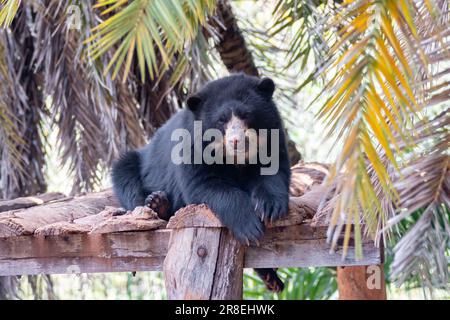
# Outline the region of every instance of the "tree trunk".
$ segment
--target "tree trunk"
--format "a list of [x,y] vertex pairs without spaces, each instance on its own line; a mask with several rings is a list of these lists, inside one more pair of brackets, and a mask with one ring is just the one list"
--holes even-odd
[[[237,24],[237,20],[232,10],[231,6],[227,0],[220,0],[218,1],[216,18],[221,22],[215,25],[219,35],[219,40],[216,44],[216,48],[225,66],[230,73],[237,72],[243,72],[249,75],[259,77],[259,72],[255,65],[251,51],[247,47],[246,42]],[[302,158],[294,143],[289,137],[286,131],[286,136],[290,161],[291,165],[297,164]]]
[[243,72],[250,75],[259,76],[259,73],[256,67],[251,53],[248,49],[244,38],[237,24],[237,21],[232,11],[230,4],[225,0],[219,0],[217,8],[217,17],[223,26],[217,24],[216,28],[219,34],[220,40],[216,43],[216,47],[224,64],[230,72]]
[[339,300],[386,300],[386,288],[383,264],[378,265],[366,266],[359,266],[337,267],[337,277],[339,296]]
[[[225,66],[230,73],[237,72],[243,72],[249,75],[259,77],[259,72],[255,65],[253,57],[246,44],[246,42],[237,24],[237,21],[230,5],[227,0],[219,0],[218,3],[216,16],[222,25],[218,24],[216,25],[219,35],[219,40],[216,44],[216,48]],[[295,165],[302,157],[296,148],[294,143],[289,137],[286,131],[286,140],[288,147],[288,152],[291,165]],[[274,279],[273,283],[283,283],[274,272],[272,275]],[[263,274],[267,274],[267,269],[266,269]],[[263,272],[262,268],[259,272]]]

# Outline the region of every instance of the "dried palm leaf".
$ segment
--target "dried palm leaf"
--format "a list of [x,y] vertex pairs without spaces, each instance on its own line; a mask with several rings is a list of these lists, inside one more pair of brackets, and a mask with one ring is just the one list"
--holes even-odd
[[[318,118],[325,122],[328,128],[327,136],[336,138],[336,146],[343,145],[340,154],[327,180],[330,184],[339,176],[335,183],[334,207],[330,219],[329,239],[334,246],[344,231],[344,257],[350,236],[351,224],[355,224],[356,256],[361,256],[360,238],[363,231],[379,242],[379,233],[393,213],[392,208],[402,199],[392,182],[395,170],[399,170],[401,158],[405,151],[404,146],[415,147],[413,122],[431,101],[428,83],[436,83],[438,71],[428,61],[430,48],[422,45],[423,39],[429,39],[431,32],[445,28],[448,17],[448,1],[432,1],[431,10],[422,1],[406,1],[345,1],[343,6],[335,11],[335,16],[326,23],[326,30],[332,34],[325,64],[317,69],[315,75],[324,77],[326,81],[324,93],[328,94],[328,99],[318,112]],[[441,53],[446,51],[445,42],[438,36],[432,45]],[[433,24],[434,30],[425,27]],[[438,22],[429,19],[439,17]],[[446,85],[438,85],[442,89]]]
[[46,187],[43,173],[44,157],[42,141],[44,138],[41,126],[41,117],[43,113],[40,75],[33,70],[31,63],[34,48],[32,35],[29,31],[27,26],[30,22],[30,12],[24,8],[20,8],[17,19],[13,23],[10,31],[0,31],[0,40],[2,44],[0,52],[0,76],[1,80],[0,91],[2,97],[0,104],[0,116],[2,125],[0,129],[0,140],[1,144],[0,155],[0,198],[13,198],[25,195],[36,194],[45,191]]

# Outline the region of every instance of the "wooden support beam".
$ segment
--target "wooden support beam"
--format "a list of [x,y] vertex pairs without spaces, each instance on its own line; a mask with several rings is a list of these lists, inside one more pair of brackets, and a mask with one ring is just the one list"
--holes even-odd
[[244,247],[237,242],[226,228],[222,226],[220,222],[210,210],[202,210],[195,213],[187,207],[187,210],[181,210],[171,220],[167,226],[172,229],[168,251],[164,263],[164,274],[168,298],[172,300],[190,299],[201,300],[232,300],[242,299],[244,256]]
[[147,232],[124,232],[105,234],[73,234],[57,236],[22,236],[0,239],[0,276],[7,275],[65,274],[81,273],[141,271],[157,271],[162,270],[162,266],[167,250],[170,234],[170,230],[161,229]]
[[[73,234],[50,236],[39,235],[19,236],[7,238],[0,238],[0,276],[15,275],[56,274],[73,273],[73,264],[80,273],[101,272],[150,271],[161,271],[164,258],[167,253],[171,230],[161,229],[149,231],[134,231],[100,234]],[[300,225],[268,228],[266,234],[260,242],[260,246],[253,244],[246,249],[244,260],[244,268],[308,267],[313,266],[350,266],[380,264],[382,260],[380,250],[374,247],[371,241],[363,241],[364,259],[356,260],[351,246],[347,258],[343,261],[341,249],[334,253],[329,253],[329,245],[326,241],[326,227],[312,227],[306,223]]]
[[[212,214],[206,206],[190,206],[186,207],[185,212],[190,210],[189,216],[185,214],[182,222],[178,219],[170,220],[169,229],[162,229],[147,231],[130,231],[127,226],[132,225],[139,230],[144,226],[158,225],[158,221],[138,221],[139,215],[133,224],[127,221],[130,217],[121,216],[109,219],[126,220],[125,228],[126,232],[98,233],[95,229],[79,230],[73,233],[67,231],[67,226],[61,229],[54,225],[36,231],[35,235],[14,236],[0,239],[0,275],[23,275],[59,273],[86,272],[161,271],[168,249],[171,230],[185,228],[186,224],[212,228],[221,228],[222,225],[211,219],[201,221],[195,218],[197,214],[204,215]],[[244,268],[302,267],[317,266],[345,266],[382,264],[382,255],[379,248],[374,247],[373,241],[363,240],[364,259],[355,260],[353,247],[349,248],[347,258],[342,261],[342,250],[330,253],[326,234],[327,226],[311,226],[308,221],[299,222],[298,213],[293,212],[290,216],[269,226],[259,245],[253,244],[246,249],[244,257]],[[115,228],[109,230],[123,230]]]
[[383,264],[377,264],[379,265],[361,266],[357,266],[337,267],[337,276],[339,296],[339,300],[386,300],[386,288]]

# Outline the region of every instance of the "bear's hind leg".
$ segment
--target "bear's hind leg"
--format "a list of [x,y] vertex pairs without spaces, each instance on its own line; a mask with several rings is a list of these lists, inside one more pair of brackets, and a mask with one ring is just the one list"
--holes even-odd
[[170,217],[171,216],[169,211],[170,207],[170,203],[168,199],[167,194],[163,191],[155,191],[148,195],[146,199],[145,200],[145,205],[152,209],[152,210],[156,212],[159,218],[167,221]]
[[257,268],[259,269],[254,269],[257,274],[263,281],[266,286],[266,288],[270,291],[278,293],[283,291],[284,287],[284,283],[283,282],[279,277],[277,273],[277,269],[269,268]]

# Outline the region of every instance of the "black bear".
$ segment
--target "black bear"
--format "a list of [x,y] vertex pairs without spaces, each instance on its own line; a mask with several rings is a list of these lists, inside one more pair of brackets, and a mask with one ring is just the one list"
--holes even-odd
[[[272,98],[275,87],[274,82],[268,78],[261,79],[241,74],[236,74],[208,83],[202,90],[186,99],[187,107],[176,114],[156,132],[150,143],[142,149],[129,152],[122,156],[113,167],[112,178],[114,191],[123,207],[129,210],[137,206],[148,205],[157,212],[159,217],[167,220],[180,208],[188,204],[207,204],[218,216],[240,242],[247,244],[251,241],[256,241],[264,234],[264,222],[275,220],[282,217],[288,213],[288,195],[290,176],[290,169],[284,131],[280,117]],[[255,269],[271,291],[282,291],[284,286],[274,269]]]
[[[212,209],[240,242],[247,243],[258,240],[264,233],[264,221],[273,221],[288,213],[288,194],[290,175],[290,169],[282,121],[272,98],[275,87],[274,82],[268,78],[261,79],[241,74],[235,74],[230,76],[210,82],[201,90],[187,99],[187,107],[176,114],[156,132],[150,143],[142,149],[125,153],[114,166],[112,173],[113,188],[122,206],[126,209],[132,209],[138,206],[147,205],[153,208],[161,218],[167,219],[184,205],[205,203]],[[217,137],[211,142],[205,141],[204,135],[210,128],[223,135]],[[183,144],[174,139],[174,132],[191,135]],[[208,146],[216,162],[206,159],[195,159],[198,155],[203,156]],[[250,149],[251,139],[250,128],[255,134],[256,148]],[[175,153],[181,146],[186,147],[183,155]],[[195,124],[201,124],[201,129],[196,131]],[[243,161],[236,163],[240,154]]]

